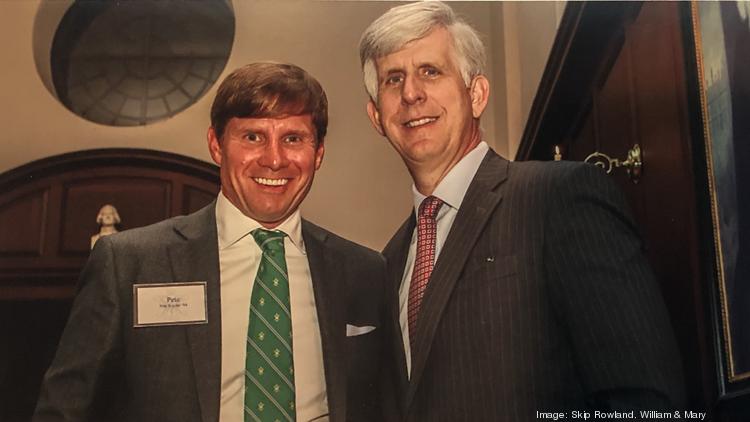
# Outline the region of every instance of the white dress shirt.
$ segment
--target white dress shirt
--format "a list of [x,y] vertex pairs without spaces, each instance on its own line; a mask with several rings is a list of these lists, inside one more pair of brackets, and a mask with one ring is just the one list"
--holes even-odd
[[[250,299],[254,281],[260,262],[261,250],[250,233],[262,225],[245,215],[220,192],[216,204],[216,214],[220,268],[222,362],[220,416],[221,422],[244,422],[245,363]],[[284,241],[286,263],[289,276],[291,315],[293,338],[294,379],[296,400],[296,417],[299,422],[328,420],[328,409],[320,332],[312,285],[311,275],[302,236],[300,214],[299,209],[276,228],[287,234]]]
[[[432,194],[444,202],[436,216],[437,230],[435,258],[436,262],[455,219],[466,192],[489,148],[485,142],[481,142],[457,163],[440,182]],[[408,297],[412,274],[416,256],[417,236],[415,230],[412,236],[399,293],[399,315],[407,367],[407,373],[410,379],[411,371],[411,355],[408,324]],[[413,184],[412,188],[415,213],[417,220],[419,207],[426,196],[420,193]]]

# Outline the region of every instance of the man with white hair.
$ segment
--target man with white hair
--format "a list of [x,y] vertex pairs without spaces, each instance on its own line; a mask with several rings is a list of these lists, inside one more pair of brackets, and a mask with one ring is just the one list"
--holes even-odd
[[681,406],[684,399],[680,358],[661,295],[644,255],[637,231],[619,190],[598,168],[579,163],[510,162],[497,155],[483,140],[479,121],[489,99],[490,84],[484,72],[485,51],[477,32],[442,2],[423,2],[394,7],[372,23],[361,36],[360,56],[370,100],[366,109],[374,127],[400,154],[413,180],[414,210],[384,249],[389,266],[392,331],[402,334],[393,343],[394,368],[404,419],[411,421],[521,421],[545,418],[572,418],[585,412],[601,411],[599,418],[618,419],[637,409],[661,411]]

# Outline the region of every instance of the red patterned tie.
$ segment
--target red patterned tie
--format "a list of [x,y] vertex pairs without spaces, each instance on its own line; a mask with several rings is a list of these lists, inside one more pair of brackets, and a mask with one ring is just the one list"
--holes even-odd
[[423,200],[419,207],[416,257],[409,290],[408,305],[408,318],[410,345],[414,349],[417,322],[422,300],[435,262],[436,240],[437,233],[436,216],[443,202],[434,196],[429,196]]

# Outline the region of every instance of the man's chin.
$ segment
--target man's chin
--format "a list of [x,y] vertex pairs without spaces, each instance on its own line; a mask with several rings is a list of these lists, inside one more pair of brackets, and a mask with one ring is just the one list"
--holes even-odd
[[294,210],[282,209],[278,209],[280,210],[265,211],[261,213],[257,213],[254,219],[258,222],[264,227],[269,229],[274,228],[279,225],[283,222],[292,214]]
[[430,144],[429,141],[425,141],[420,145],[415,145],[411,148],[402,154],[406,159],[409,162],[419,165],[427,164],[433,162],[439,155],[437,151],[435,151],[434,145]]
[[269,229],[274,229],[284,221],[286,217],[285,216],[281,216],[279,217],[256,219],[264,228]]

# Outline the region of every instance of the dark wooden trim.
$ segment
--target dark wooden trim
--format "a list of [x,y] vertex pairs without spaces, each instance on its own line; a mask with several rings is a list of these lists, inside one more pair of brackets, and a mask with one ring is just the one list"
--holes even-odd
[[114,166],[122,166],[163,169],[189,174],[212,183],[219,183],[219,170],[218,166],[197,159],[168,152],[145,149],[123,148],[109,148],[103,149],[84,150],[58,155],[37,160],[12,169],[0,175],[0,192],[21,183],[74,169],[80,169],[89,167]]
[[[37,160],[0,174],[0,206],[10,206],[20,198],[26,198],[35,188],[45,192],[45,210],[41,227],[39,253],[7,251],[0,255],[0,301],[12,300],[63,299],[73,297],[75,283],[88,254],[68,250],[63,247],[63,216],[68,198],[64,194],[65,189],[79,182],[101,177],[105,180],[115,177],[120,178],[123,185],[129,185],[140,180],[146,183],[157,181],[165,186],[164,213],[160,218],[165,218],[191,211],[184,194],[186,187],[201,192],[218,192],[220,181],[218,166],[196,159],[167,152],[142,149],[112,148],[78,151]],[[157,221],[152,214],[142,225]]]
[[600,82],[598,75],[606,73],[606,67],[611,65],[611,60],[601,60],[613,43],[622,42],[624,27],[636,18],[643,2],[568,2],[536,95],[534,99],[515,160],[537,159],[548,156],[551,160],[554,143],[561,143],[569,134],[572,122],[578,121],[581,111],[587,109],[591,98],[590,94]]

